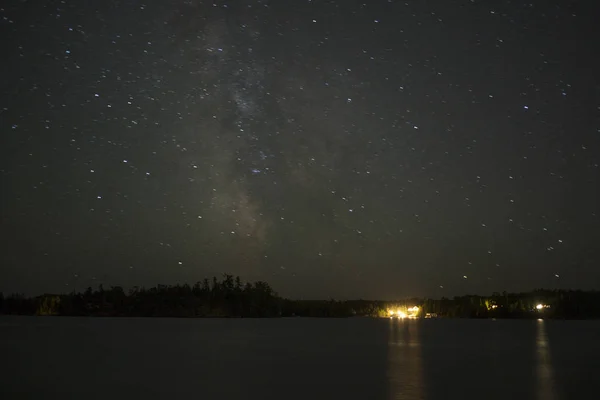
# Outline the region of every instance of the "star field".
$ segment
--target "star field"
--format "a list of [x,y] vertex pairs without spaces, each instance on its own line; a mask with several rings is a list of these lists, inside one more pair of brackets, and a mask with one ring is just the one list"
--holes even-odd
[[0,95],[0,201],[1,213],[0,290],[26,292],[80,290],[90,285],[144,285],[195,281],[224,272],[267,281],[283,296],[311,298],[386,298],[548,288],[598,288],[600,284],[599,216],[600,158],[600,72],[593,2],[541,1],[284,1],[107,1],[99,2],[8,0],[0,9],[1,90]]

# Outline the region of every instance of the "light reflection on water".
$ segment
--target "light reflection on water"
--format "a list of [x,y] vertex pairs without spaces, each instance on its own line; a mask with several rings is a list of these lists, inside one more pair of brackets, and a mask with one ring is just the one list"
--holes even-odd
[[421,347],[419,339],[419,321],[406,319],[401,320],[395,319],[390,319],[390,332],[388,346],[388,367],[389,399],[400,400],[424,399],[422,362]]
[[389,320],[388,361],[388,399],[403,400],[459,398],[463,400],[484,398],[488,400],[509,398],[514,399],[558,400],[563,398],[556,392],[559,388],[556,381],[555,361],[551,355],[548,321],[498,321],[472,320],[468,321],[454,320],[394,320]]
[[536,379],[537,385],[536,390],[538,400],[556,400],[555,392],[553,370],[550,352],[550,345],[547,330],[547,324],[544,320],[540,319],[537,321],[536,332],[536,344],[535,348],[536,372]]

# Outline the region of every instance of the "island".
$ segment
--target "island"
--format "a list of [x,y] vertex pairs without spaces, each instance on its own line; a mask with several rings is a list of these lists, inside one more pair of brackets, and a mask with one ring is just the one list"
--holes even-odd
[[226,274],[220,279],[215,277],[194,284],[160,285],[151,288],[133,287],[126,292],[121,286],[104,287],[100,284],[95,290],[89,287],[83,292],[74,292],[62,294],[46,294],[30,297],[18,293],[7,295],[0,294],[0,314],[9,315],[67,316],[126,317],[241,318],[316,317],[366,317],[412,319],[455,318],[583,319],[600,319],[600,291],[538,289],[522,293],[495,292],[488,296],[468,295],[437,299],[425,298],[412,298],[395,301],[365,300],[295,300],[281,297],[264,281],[242,283],[241,278]]

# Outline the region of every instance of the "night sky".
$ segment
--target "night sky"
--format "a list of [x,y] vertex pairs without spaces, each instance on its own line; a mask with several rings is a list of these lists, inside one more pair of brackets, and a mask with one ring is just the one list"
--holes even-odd
[[281,295],[296,298],[392,298],[555,288],[600,288],[600,62],[595,1],[372,0],[304,1],[90,1],[6,0],[0,8],[0,240],[0,291],[33,293],[81,290],[88,286],[175,284],[230,273],[248,280],[266,280]]

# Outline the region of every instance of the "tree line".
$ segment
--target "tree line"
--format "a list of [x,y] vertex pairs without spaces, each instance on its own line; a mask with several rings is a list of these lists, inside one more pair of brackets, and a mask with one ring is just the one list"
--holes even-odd
[[179,285],[158,285],[152,288],[134,287],[127,292],[120,286],[105,288],[100,284],[95,291],[89,286],[83,293],[77,292],[66,294],[46,294],[31,298],[18,293],[4,298],[0,295],[0,311],[5,314],[39,315],[86,316],[172,317],[276,317],[281,315],[281,299],[266,282],[242,283],[241,278],[226,274],[219,281],[215,276],[210,281],[206,279],[191,286],[187,284]]
[[600,318],[600,291],[562,290],[537,290],[525,293],[494,293],[490,296],[468,295],[451,298],[431,299],[414,298],[395,302],[387,301],[355,300],[344,301],[328,300],[294,300],[282,298],[265,281],[243,283],[241,278],[226,274],[220,280],[215,277],[191,285],[159,285],[151,288],[133,287],[127,292],[120,286],[105,288],[100,284],[95,291],[90,287],[83,292],[73,292],[66,294],[46,294],[34,297],[28,297],[21,294],[12,294],[6,297],[0,292],[0,313],[20,315],[101,316],[130,317],[339,317],[391,317],[390,311],[398,308],[419,307],[418,318],[430,317],[463,318]]
[[600,318],[600,291],[564,290],[550,290],[538,289],[530,292],[520,293],[495,292],[490,296],[467,295],[455,297],[451,299],[443,298],[438,300],[428,299],[423,300],[423,313],[430,313],[445,317],[466,318],[548,318],[571,319],[593,319]]

